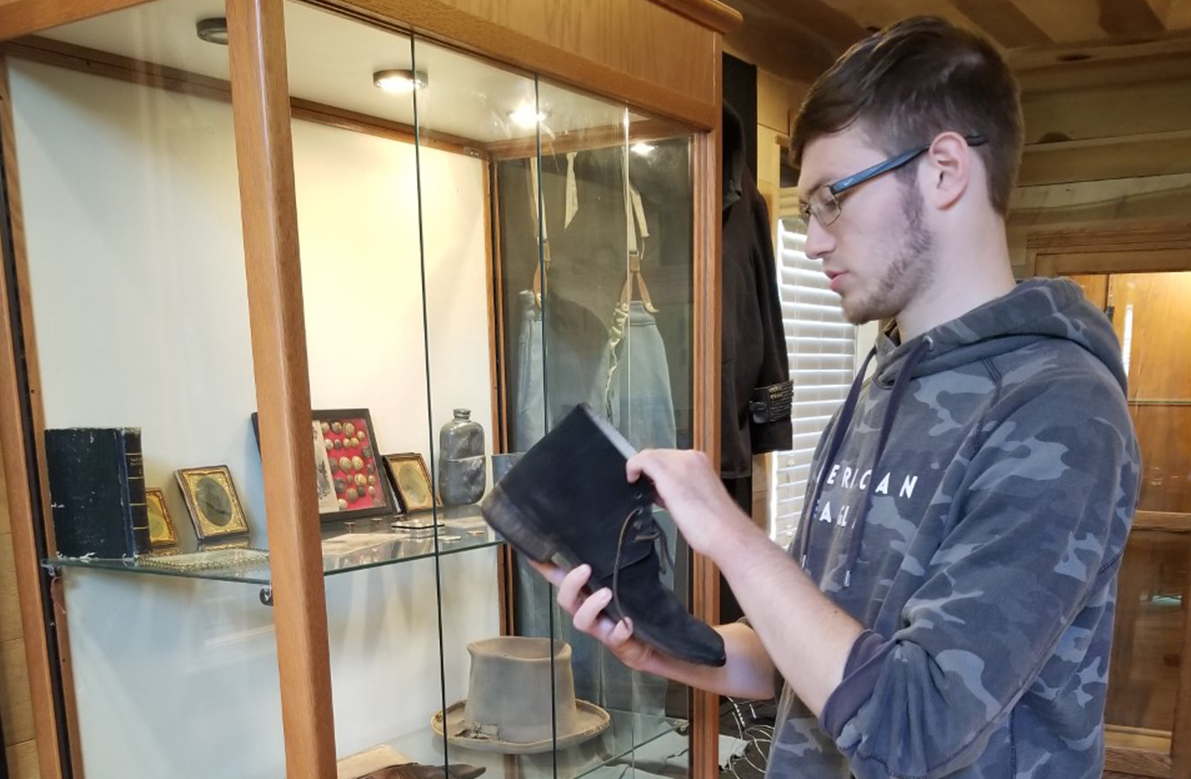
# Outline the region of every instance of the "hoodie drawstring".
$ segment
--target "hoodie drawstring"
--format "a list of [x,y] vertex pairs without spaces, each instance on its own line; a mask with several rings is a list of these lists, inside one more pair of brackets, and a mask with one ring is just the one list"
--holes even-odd
[[[927,335],[910,351],[894,382],[884,415],[872,464],[872,472],[876,473],[893,425],[897,409],[908,390],[914,370],[925,355],[933,346],[933,340]],[[822,489],[826,474],[837,456],[844,432],[850,424],[868,363],[876,351],[875,346],[866,359],[854,381],[836,428],[833,432],[832,443],[817,478],[808,526],[802,535],[801,554],[802,566],[805,571],[809,546],[809,538],[813,525],[815,507]],[[860,548],[866,517],[871,506],[873,492],[866,489],[860,512],[853,521],[853,530],[849,538],[845,566],[844,588],[850,586],[852,571]]]
[[801,538],[799,559],[804,570],[806,569],[810,533],[814,523],[816,507],[824,482],[824,476],[837,455],[844,436],[850,424],[860,393],[867,367],[877,352],[875,345],[866,357],[854,379],[835,427],[829,447],[823,460],[823,464],[815,478],[815,487],[809,502],[809,509],[803,520],[807,524]]
[[[922,339],[909,354],[894,383],[883,419],[872,467],[874,473],[878,472],[879,463],[890,434],[897,408],[907,391],[916,366],[933,346],[933,340],[928,336]],[[873,490],[865,490],[861,511],[855,519],[846,557],[844,587],[850,586],[852,571],[858,554],[868,512],[872,502]]]

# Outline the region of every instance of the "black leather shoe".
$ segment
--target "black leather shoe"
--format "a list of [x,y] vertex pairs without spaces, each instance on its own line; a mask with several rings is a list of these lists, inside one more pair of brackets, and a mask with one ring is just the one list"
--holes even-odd
[[404,763],[377,769],[359,779],[474,779],[487,771],[484,767],[478,767],[465,764],[453,764],[448,768],[444,766],[433,766],[414,763]]
[[636,638],[679,659],[705,665],[722,666],[726,660],[722,637],[708,625],[692,617],[673,592],[661,583],[662,561],[653,542],[666,539],[652,517],[653,488],[647,480],[627,483],[624,463],[635,451],[611,425],[596,416],[586,404],[580,404],[525,454],[484,499],[481,508],[486,521],[521,553],[539,562],[558,562],[568,569],[587,562],[592,568],[591,591],[611,587],[614,597],[605,611],[615,622],[627,615],[632,621]]

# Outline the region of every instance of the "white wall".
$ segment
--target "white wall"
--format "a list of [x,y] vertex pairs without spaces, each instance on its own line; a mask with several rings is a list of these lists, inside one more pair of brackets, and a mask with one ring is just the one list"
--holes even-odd
[[[191,532],[172,474],[177,467],[228,464],[254,530],[253,543],[266,544],[260,465],[249,421],[255,402],[230,106],[18,61],[9,62],[44,403],[47,426],[137,425],[143,428],[147,483],[164,487],[180,535]],[[312,398],[315,407],[370,407],[381,451],[430,451],[430,440],[455,406],[466,406],[492,431],[481,163],[469,158],[423,149],[427,296],[431,302],[432,392],[427,400],[413,146],[315,125],[294,123],[294,145]],[[284,772],[272,612],[259,604],[257,586],[71,570],[66,573],[67,610],[86,773],[98,777],[276,777]],[[441,701],[433,560],[330,577],[327,594],[338,745],[343,755],[426,725]],[[466,641],[498,633],[495,554],[491,549],[444,557],[446,672],[452,702],[466,692]]]

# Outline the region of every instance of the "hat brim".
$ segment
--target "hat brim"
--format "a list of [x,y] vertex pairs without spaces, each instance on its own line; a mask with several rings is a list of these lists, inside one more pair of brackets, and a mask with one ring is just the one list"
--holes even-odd
[[[576,700],[577,715],[575,728],[569,733],[558,733],[556,739],[547,739],[531,742],[512,742],[481,734],[460,735],[464,732],[470,732],[464,725],[464,714],[465,700],[456,703],[446,709],[445,722],[446,739],[452,744],[479,751],[513,754],[531,754],[549,751],[556,746],[560,750],[595,737],[607,729],[611,722],[609,712],[587,701]],[[433,715],[431,726],[435,733],[441,737],[444,733],[444,713],[440,711]]]

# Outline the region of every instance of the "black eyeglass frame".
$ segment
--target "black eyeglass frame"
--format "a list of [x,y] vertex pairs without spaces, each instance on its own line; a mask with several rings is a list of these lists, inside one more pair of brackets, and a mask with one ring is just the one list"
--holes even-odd
[[[905,166],[925,152],[932,146],[933,142],[906,151],[877,164],[825,186],[827,190],[836,201],[836,211],[842,213],[842,206],[838,199],[839,195],[857,186],[886,173]],[[971,148],[988,143],[988,138],[981,134],[971,134],[962,137]],[[804,219],[808,221],[812,215],[819,217],[811,211],[811,204],[809,200],[801,209]],[[836,218],[822,226],[827,226],[838,220],[838,214]]]

